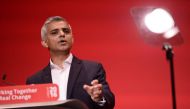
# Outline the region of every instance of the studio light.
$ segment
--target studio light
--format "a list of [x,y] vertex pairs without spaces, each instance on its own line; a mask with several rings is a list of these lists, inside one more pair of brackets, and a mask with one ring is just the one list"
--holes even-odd
[[175,28],[175,24],[174,20],[170,14],[165,10],[161,8],[156,8],[158,9],[155,9],[151,12],[146,15],[144,19],[145,25],[151,32],[159,34],[163,34],[163,37],[168,39],[174,37],[179,31],[179,30],[176,26]]
[[147,26],[147,27],[151,32],[158,33],[163,33],[167,31],[173,27],[174,25],[174,21],[171,15],[166,11],[160,8],[156,8],[158,9],[155,9],[151,12],[146,15],[145,16],[144,23],[145,21],[145,26]]
[[180,33],[179,29],[172,16],[166,9],[153,7],[135,7],[131,9],[131,13],[136,24],[138,29],[141,36],[144,41],[150,44],[157,45],[163,45],[163,43],[168,43],[172,45],[179,45],[183,43],[183,40]]
[[174,55],[172,46],[175,46],[183,43],[183,39],[182,38],[179,30],[171,14],[166,10],[162,8],[152,7],[135,7],[131,9],[131,13],[138,29],[140,34],[144,41],[148,43],[153,45],[157,45],[161,46],[166,53],[166,58],[170,65],[171,84],[172,102],[173,109],[176,109],[176,104],[175,85],[174,68],[173,61],[173,57]]

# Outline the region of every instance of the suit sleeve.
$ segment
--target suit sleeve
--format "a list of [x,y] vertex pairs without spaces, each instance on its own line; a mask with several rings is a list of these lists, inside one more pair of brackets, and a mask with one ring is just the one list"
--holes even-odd
[[105,98],[106,102],[104,106],[103,105],[103,109],[113,109],[115,104],[115,97],[113,93],[111,91],[109,87],[109,85],[107,81],[106,80],[106,73],[102,65],[103,64],[98,64],[97,71],[97,72],[96,78],[93,79],[98,79],[99,80],[99,84],[100,82],[103,86],[103,97]]

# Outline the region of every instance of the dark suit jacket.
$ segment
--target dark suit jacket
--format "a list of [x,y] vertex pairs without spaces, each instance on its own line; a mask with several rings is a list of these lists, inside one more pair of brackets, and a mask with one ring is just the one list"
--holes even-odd
[[[89,108],[90,109],[113,109],[115,104],[115,99],[114,95],[111,91],[109,87],[107,81],[106,83],[105,71],[101,64],[96,62],[81,60],[79,59],[74,56],[72,62],[69,75],[67,90],[67,99],[78,99],[84,102]],[[93,102],[91,98],[83,88],[83,85],[86,84],[90,85],[91,81],[95,79],[98,79],[99,81],[103,86],[103,95],[106,101],[105,105],[103,106],[99,106],[97,103]],[[51,74],[50,64],[43,69],[27,79],[26,84],[35,84],[52,83],[52,79]]]

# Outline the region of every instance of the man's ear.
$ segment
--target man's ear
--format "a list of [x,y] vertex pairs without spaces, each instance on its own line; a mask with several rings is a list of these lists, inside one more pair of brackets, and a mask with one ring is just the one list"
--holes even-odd
[[72,45],[74,42],[74,38],[72,38]]
[[48,48],[48,45],[46,41],[41,41],[42,46],[46,48]]

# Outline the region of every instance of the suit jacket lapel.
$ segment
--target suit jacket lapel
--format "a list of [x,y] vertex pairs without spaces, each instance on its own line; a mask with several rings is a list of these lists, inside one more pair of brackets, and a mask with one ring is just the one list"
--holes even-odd
[[82,67],[81,60],[77,59],[74,55],[72,62],[70,70],[68,82],[67,89],[67,99],[70,99],[71,97],[72,89],[74,85],[76,80],[79,75],[81,68]]
[[43,69],[44,75],[42,78],[43,78],[43,82],[46,83],[52,83],[52,79],[51,72],[50,64],[47,65],[49,66],[47,66]]

